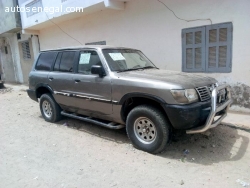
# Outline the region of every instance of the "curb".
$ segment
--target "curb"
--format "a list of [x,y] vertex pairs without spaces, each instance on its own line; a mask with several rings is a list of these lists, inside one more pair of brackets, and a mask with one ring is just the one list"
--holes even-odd
[[221,122],[221,125],[227,126],[233,128],[242,130],[250,133],[250,127],[248,127],[244,125],[234,124],[225,122]]

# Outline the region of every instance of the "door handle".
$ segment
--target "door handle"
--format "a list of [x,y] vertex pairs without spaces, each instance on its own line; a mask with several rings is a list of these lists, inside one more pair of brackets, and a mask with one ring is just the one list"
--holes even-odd
[[81,81],[79,79],[75,79],[76,84],[77,83]]
[[53,77],[49,77],[49,79],[51,82],[54,78]]

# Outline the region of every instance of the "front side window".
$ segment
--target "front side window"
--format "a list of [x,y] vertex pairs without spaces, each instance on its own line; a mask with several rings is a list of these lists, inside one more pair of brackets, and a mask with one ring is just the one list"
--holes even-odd
[[38,70],[50,71],[51,67],[54,62],[55,58],[57,54],[57,52],[43,52],[45,53],[41,53],[37,62],[35,69]]
[[91,67],[94,65],[98,65],[102,66],[101,61],[96,51],[87,50],[80,53],[80,54],[78,66],[78,73],[85,74],[91,74]]
[[221,24],[217,24],[204,26],[200,27],[183,29],[182,32],[182,70],[185,72],[231,72],[232,64],[232,23],[223,23]]
[[117,71],[115,72],[134,70],[138,69],[151,68],[156,68],[154,64],[150,62],[150,60],[141,52],[137,50],[125,49],[105,49],[104,48],[103,53],[109,66],[112,72],[113,71]]

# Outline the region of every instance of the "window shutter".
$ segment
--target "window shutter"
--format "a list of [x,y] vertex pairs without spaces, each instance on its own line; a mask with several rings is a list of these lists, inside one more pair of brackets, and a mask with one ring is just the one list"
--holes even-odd
[[205,70],[205,27],[200,27],[196,28],[184,29],[182,31],[182,71],[187,72],[204,72]]
[[207,72],[231,72],[232,52],[232,23],[223,23],[225,24],[220,24],[210,25],[206,26],[206,68]]

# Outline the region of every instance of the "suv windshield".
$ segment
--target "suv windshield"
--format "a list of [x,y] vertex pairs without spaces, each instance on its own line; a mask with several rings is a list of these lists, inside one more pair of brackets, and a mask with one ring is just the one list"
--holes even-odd
[[137,50],[125,49],[103,49],[103,53],[109,66],[112,72],[113,71],[120,72],[133,70],[149,68],[156,68],[154,64],[150,62],[150,60],[141,52]]

